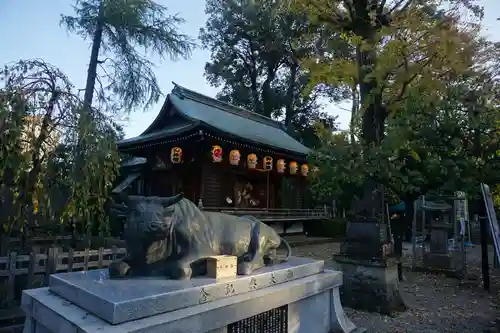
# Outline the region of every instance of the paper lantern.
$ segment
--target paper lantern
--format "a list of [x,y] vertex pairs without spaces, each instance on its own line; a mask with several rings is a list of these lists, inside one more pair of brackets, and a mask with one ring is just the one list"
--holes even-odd
[[240,160],[241,156],[239,150],[231,150],[229,156],[229,161],[231,165],[235,165],[235,166],[239,165]]
[[212,153],[212,160],[217,163],[222,161],[223,157],[223,151],[221,147],[217,145],[213,145],[215,146],[212,146],[211,155]]
[[298,167],[297,162],[293,161],[289,163],[289,170],[290,174],[295,175],[297,173],[298,169]]
[[307,176],[309,172],[309,166],[307,164],[303,164],[302,166],[301,164],[301,172],[302,176],[307,177]]
[[179,147],[173,147],[171,150],[171,161],[173,164],[177,164],[182,162],[182,149]]
[[278,159],[276,164],[276,168],[278,173],[284,173],[286,168],[286,164],[284,159]]
[[263,160],[264,161],[263,165],[265,170],[270,171],[272,170],[273,166],[273,158],[269,156],[265,156]]
[[255,169],[257,165],[258,161],[258,159],[257,155],[252,153],[247,156],[247,162],[248,168],[253,169]]

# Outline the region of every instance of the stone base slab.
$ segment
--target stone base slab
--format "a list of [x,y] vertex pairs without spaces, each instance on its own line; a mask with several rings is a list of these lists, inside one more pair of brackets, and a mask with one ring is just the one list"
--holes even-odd
[[93,315],[72,303],[52,293],[46,288],[27,290],[23,292],[22,307],[26,314],[24,333],[130,333],[134,332],[163,333],[167,332],[184,333],[227,333],[227,327],[232,323],[288,304],[287,331],[295,333],[356,333],[365,331],[358,328],[346,317],[340,301],[339,287],[342,283],[342,272],[325,270],[321,273],[288,282],[222,299],[116,325],[111,324]]
[[76,272],[55,274],[50,276],[50,291],[75,304],[81,308],[112,324],[118,324],[184,308],[246,293],[278,284],[302,278],[322,272],[324,268],[324,261],[292,256],[288,261],[259,269],[249,275],[217,279],[205,277],[198,277],[188,280],[173,280],[161,277],[120,279],[109,279],[107,270],[95,270],[84,272]]
[[369,264],[368,261],[361,261],[350,259],[344,255],[336,255],[334,258],[334,267],[343,273],[343,284],[341,288],[341,300],[343,305],[352,308],[389,315],[406,310],[407,308],[400,293],[397,266],[397,262],[394,258]]

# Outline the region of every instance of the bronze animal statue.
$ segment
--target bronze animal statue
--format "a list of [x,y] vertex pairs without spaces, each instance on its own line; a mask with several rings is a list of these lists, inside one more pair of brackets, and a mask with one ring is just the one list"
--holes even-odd
[[221,213],[201,211],[196,205],[180,195],[167,198],[156,197],[126,196],[122,197],[124,203],[120,205],[118,210],[126,218],[124,234],[127,250],[126,257],[122,260],[113,262],[108,269],[111,279],[129,276],[165,276],[175,279],[187,279],[204,273],[206,269],[206,258],[215,255],[229,255],[236,256],[238,260],[237,274],[246,276],[255,270],[277,261],[276,250],[282,243],[287,249],[286,261],[291,253],[290,246],[278,235],[276,231],[251,215],[239,217]]

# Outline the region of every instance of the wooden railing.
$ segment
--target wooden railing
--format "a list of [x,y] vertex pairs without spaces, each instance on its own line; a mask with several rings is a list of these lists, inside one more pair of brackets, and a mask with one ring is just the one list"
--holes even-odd
[[302,209],[270,208],[269,209],[263,208],[239,208],[217,207],[203,207],[203,210],[208,211],[215,211],[238,216],[251,215],[265,222],[280,221],[286,222],[287,221],[301,221],[322,219],[330,216],[328,208]]
[[42,275],[45,286],[47,284],[49,275],[58,272],[69,272],[74,271],[108,267],[113,260],[123,257],[126,251],[124,248],[114,247],[110,249],[101,248],[97,250],[92,250],[74,251],[70,249],[68,252],[62,252],[60,248],[48,248],[48,254],[35,253],[35,251],[28,255],[19,255],[15,252],[11,252],[8,257],[0,257],[0,283],[6,283],[6,295],[0,295],[0,297],[5,297],[7,307],[12,307],[15,299],[15,281],[17,276],[27,275],[27,284],[26,289],[32,287],[35,279],[35,275]]

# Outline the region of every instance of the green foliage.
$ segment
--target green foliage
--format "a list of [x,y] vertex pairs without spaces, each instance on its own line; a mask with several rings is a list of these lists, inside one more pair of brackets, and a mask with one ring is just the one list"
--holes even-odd
[[[60,225],[64,227],[71,226],[81,232],[89,231],[95,223],[96,228],[104,233],[107,228],[107,222],[104,205],[118,170],[119,159],[115,144],[120,131],[110,118],[95,110],[85,116],[85,121],[78,121],[82,116],[82,103],[77,96],[76,91],[65,75],[56,68],[40,60],[29,60],[16,63],[6,67],[2,72],[0,79],[6,84],[0,91],[0,123],[2,148],[0,152],[0,213],[4,234],[20,233],[29,238],[35,228]],[[77,153],[76,145],[78,132],[85,133],[82,144],[84,159],[77,163]],[[81,130],[78,126],[85,126],[85,130]],[[74,177],[77,172],[82,177]]]
[[498,209],[500,208],[500,185],[497,185],[492,189],[492,193],[495,207]]
[[[438,190],[450,194],[458,190],[474,194],[478,193],[479,183],[498,184],[500,163],[496,151],[500,137],[495,125],[500,117],[498,105],[498,95],[495,91],[499,84],[495,82],[482,88],[476,87],[472,79],[450,82],[445,95],[440,99],[426,99],[418,87],[410,88],[403,104],[399,104],[401,108],[387,119],[385,139],[378,146],[364,147],[358,142],[348,142],[344,136],[319,129],[323,140],[323,147],[311,155],[311,164],[319,166],[321,170],[311,186],[318,197],[347,201],[354,199],[356,191],[365,179],[372,179],[383,185],[402,200],[415,200],[419,195]],[[471,100],[469,91],[473,91],[478,99]],[[481,74],[481,79],[484,84],[485,76]],[[476,138],[478,143],[474,145]]]
[[498,184],[498,159],[495,155],[499,140],[497,124],[499,118],[498,80],[498,47],[479,36],[482,9],[476,1],[419,1],[405,0],[396,2],[355,0],[351,1],[293,0],[287,2],[286,10],[295,13],[306,13],[310,22],[330,32],[331,40],[343,39],[352,53],[337,55],[333,46],[322,52],[312,53],[302,59],[302,66],[310,71],[312,88],[317,85],[354,86],[359,93],[360,112],[358,128],[360,141],[347,140],[335,141],[332,133],[322,130],[323,146],[311,155],[311,164],[319,166],[321,170],[312,185],[317,196],[335,198],[346,202],[355,197],[360,185],[368,178],[382,184],[394,195],[409,200],[433,190],[449,192],[460,190],[476,192],[480,182]]
[[343,208],[349,208],[351,204],[353,197],[360,194],[361,188],[366,176],[366,172],[361,157],[361,148],[358,144],[349,142],[345,133],[333,133],[319,124],[317,127],[318,135],[322,140],[322,146],[317,149],[310,156],[309,164],[319,167],[319,171],[311,178],[311,189],[316,199],[325,202],[337,199]]
[[[189,56],[194,44],[189,37],[179,32],[178,25],[184,22],[182,18],[175,15],[168,15],[167,8],[149,0],[77,0],[74,8],[75,16],[62,15],[61,24],[71,32],[75,32],[83,38],[92,41],[93,47],[97,47],[97,54],[91,54],[89,78],[94,81],[98,80],[100,84],[98,99],[106,105],[112,100],[117,103],[116,108],[130,110],[138,106],[144,105],[148,106],[158,101],[161,94],[153,69],[153,63],[148,59],[148,55],[155,54],[162,58],[169,57],[173,59]],[[102,76],[97,76],[97,64],[102,66]],[[100,54],[105,59],[97,59]]]
[[[309,24],[304,15],[284,13],[278,3],[272,0],[244,1],[220,0],[208,0],[205,5],[208,18],[205,28],[201,29],[200,36],[203,46],[211,51],[211,61],[205,65],[205,75],[211,85],[222,88],[217,97],[224,101],[273,118],[282,119],[289,131],[311,147],[318,143],[312,125],[316,121],[322,121],[332,128],[334,119],[321,111],[319,100],[322,95],[338,100],[348,97],[350,90],[332,85],[326,87],[318,86],[307,92],[303,92],[310,82],[310,74],[300,66],[300,59],[311,55],[319,48],[324,49],[322,30]],[[309,35],[314,41],[301,41]],[[341,52],[343,43],[338,43],[337,47]]]
[[[292,12],[305,13],[311,23],[323,26],[330,34],[332,40],[342,38],[352,49],[351,57],[338,57],[332,44],[325,52],[315,53],[308,57],[303,58],[303,65],[311,71],[311,86],[328,84],[358,86],[362,117],[361,136],[367,145],[380,143],[385,133],[385,123],[389,114],[401,108],[396,105],[403,102],[408,92],[408,88],[416,84],[427,87],[427,92],[431,97],[439,94],[446,86],[447,79],[465,72],[471,64],[471,55],[476,43],[471,42],[471,36],[478,33],[477,21],[482,15],[481,8],[473,1],[467,0],[437,1],[418,1],[406,0],[393,2],[356,0],[351,1],[337,0],[291,0],[287,2]],[[461,19],[465,16],[468,21]]]

